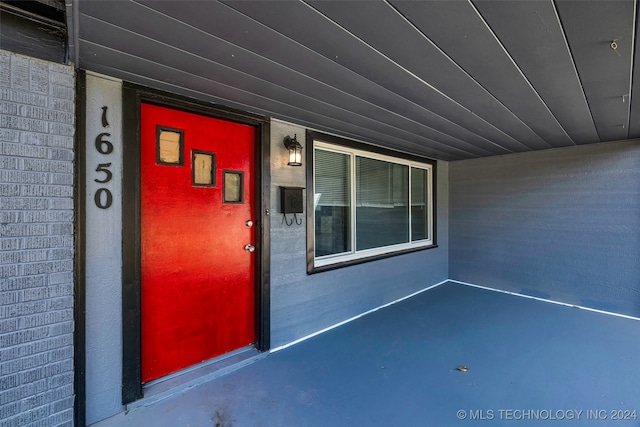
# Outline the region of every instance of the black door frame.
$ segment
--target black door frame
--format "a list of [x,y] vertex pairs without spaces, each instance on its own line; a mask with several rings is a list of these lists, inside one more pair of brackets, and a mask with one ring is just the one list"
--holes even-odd
[[75,221],[74,244],[74,357],[74,418],[76,426],[85,426],[86,422],[86,285],[85,281],[86,275],[86,152],[85,144],[86,138],[86,72],[82,70],[76,70],[76,100],[75,104],[76,118],[76,129],[74,145],[75,154],[74,163],[74,179],[76,184],[74,190],[74,213]]
[[122,387],[122,404],[128,404],[143,397],[143,386],[141,378],[141,258],[140,232],[141,228],[140,195],[140,105],[144,102],[253,126],[256,131],[256,151],[255,208],[256,214],[255,235],[257,259],[256,266],[256,326],[256,347],[260,352],[270,349],[270,215],[270,123],[269,118],[180,96],[124,82],[122,91],[123,97],[123,183],[122,216],[123,220],[122,299],[123,334]]

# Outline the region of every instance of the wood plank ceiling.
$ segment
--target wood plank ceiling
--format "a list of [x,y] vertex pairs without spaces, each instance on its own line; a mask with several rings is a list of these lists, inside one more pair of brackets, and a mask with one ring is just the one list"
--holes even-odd
[[443,160],[454,160],[640,137],[640,91],[633,91],[639,84],[637,6],[635,0],[549,1],[221,1],[79,1],[68,12],[73,32],[72,49],[79,67],[144,85],[266,115],[370,143]]

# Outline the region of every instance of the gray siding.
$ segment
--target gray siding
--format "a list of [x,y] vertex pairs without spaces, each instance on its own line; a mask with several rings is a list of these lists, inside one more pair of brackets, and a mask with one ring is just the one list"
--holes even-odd
[[73,195],[74,68],[0,51],[0,205],[0,418],[3,426],[48,426],[73,424],[73,327],[73,284],[74,226]]
[[450,278],[486,286],[633,316],[640,316],[640,140],[559,149],[450,163]]
[[297,139],[307,148],[304,138],[306,128],[273,120],[271,128],[271,300],[271,343],[273,348],[286,344],[440,282],[448,278],[448,163],[438,161],[437,218],[438,248],[408,254],[310,275],[306,274],[306,221],[301,225],[286,226],[279,211],[279,186],[294,186],[305,187],[305,168],[312,166],[292,167],[287,165],[287,154],[282,142],[285,136],[297,134]]

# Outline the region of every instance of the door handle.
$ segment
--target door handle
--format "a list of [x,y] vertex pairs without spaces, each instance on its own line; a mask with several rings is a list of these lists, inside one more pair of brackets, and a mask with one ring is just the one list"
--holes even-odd
[[244,251],[250,252],[254,252],[255,250],[255,246],[254,246],[250,244],[246,244],[244,248],[246,250]]

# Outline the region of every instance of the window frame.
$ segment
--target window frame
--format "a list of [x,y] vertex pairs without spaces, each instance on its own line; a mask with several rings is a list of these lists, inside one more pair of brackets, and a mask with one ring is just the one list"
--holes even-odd
[[[436,211],[436,190],[437,162],[431,159],[364,144],[330,135],[308,130],[306,135],[307,189],[307,272],[310,274],[399,255],[411,252],[429,249],[437,247],[436,236]],[[357,156],[408,166],[408,173],[409,177],[407,183],[409,187],[408,208],[408,242],[361,250],[357,250],[356,233],[356,197],[356,176],[357,172],[355,168]],[[351,251],[317,257],[315,257],[315,153],[316,149],[320,149],[349,155],[350,169],[350,207],[349,230]],[[418,168],[427,171],[427,197],[429,209],[427,215],[427,231],[430,238],[412,241],[412,208],[411,185],[412,168]]]
[[[216,153],[215,152],[193,149],[191,156],[192,186],[197,187],[208,187],[213,188],[217,187],[216,177],[217,173]],[[210,157],[212,162],[210,174],[211,174],[211,183],[209,184],[196,183],[196,163],[195,165],[197,155],[205,155]]]
[[[184,167],[184,143],[185,133],[183,129],[174,128],[158,124],[156,127],[156,164],[164,166]],[[160,137],[163,132],[169,132],[179,134],[179,139],[178,156],[179,158],[177,162],[166,162],[161,159],[161,148]]]

